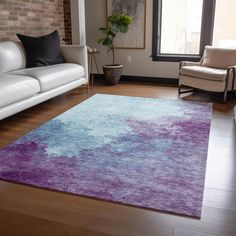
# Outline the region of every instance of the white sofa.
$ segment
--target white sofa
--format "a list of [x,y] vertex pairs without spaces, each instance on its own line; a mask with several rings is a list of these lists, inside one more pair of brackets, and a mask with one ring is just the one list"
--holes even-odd
[[82,85],[88,85],[87,46],[69,45],[65,45],[61,46],[61,50],[67,62],[67,63],[60,64],[42,67],[30,68],[25,68],[26,62],[25,54],[23,48],[19,43],[8,41],[4,42],[0,42],[0,120],[47,100],[73,89]]

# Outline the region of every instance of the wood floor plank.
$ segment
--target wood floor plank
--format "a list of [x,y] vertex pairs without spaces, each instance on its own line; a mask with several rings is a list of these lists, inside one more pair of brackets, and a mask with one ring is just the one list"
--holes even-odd
[[193,231],[183,229],[177,228],[174,230],[174,232],[173,236],[217,236],[215,235],[206,233]]
[[[60,223],[36,217],[18,213],[14,212],[1,210],[0,215],[1,220],[0,229],[1,235],[5,236],[9,236],[13,235],[13,229],[17,229],[14,232],[14,236],[49,236],[53,235],[62,236],[82,236],[80,235],[87,236],[92,235],[101,236],[105,236],[109,234],[107,234],[98,232],[98,231],[86,229],[86,230],[77,226],[70,226]],[[11,224],[8,223],[11,222]]]
[[[192,236],[236,236],[236,150],[235,125],[233,119],[233,107],[236,103],[236,98],[226,104],[217,103],[222,100],[221,95],[197,92],[182,99],[186,101],[214,102],[210,136],[205,188],[202,215],[201,219],[196,219],[168,214],[144,209],[117,204],[45,190],[4,181],[0,181],[0,235],[7,236],[17,236],[60,235],[105,236],[109,235],[122,236]],[[58,115],[83,101],[87,98],[86,90],[82,88],[73,90],[6,119],[0,121],[0,148],[12,142]],[[102,83],[97,83],[90,92],[90,96],[97,93],[131,96],[173,99],[178,99],[177,87],[161,85],[123,82],[115,86],[108,86]]]
[[227,191],[219,189],[209,188],[206,187],[204,193],[204,198],[203,205],[206,206],[215,208],[231,210],[236,211],[236,192],[234,191]]

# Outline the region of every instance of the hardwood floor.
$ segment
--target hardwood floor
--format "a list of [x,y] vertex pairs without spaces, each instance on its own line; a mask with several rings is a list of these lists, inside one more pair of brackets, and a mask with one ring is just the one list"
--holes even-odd
[[[202,101],[215,101],[211,128],[206,178],[202,216],[200,220],[132,207],[116,204],[45,190],[4,181],[0,181],[0,236],[36,236],[40,235],[67,236],[81,235],[86,236],[103,236],[108,235],[127,236],[236,236],[236,131],[233,116],[233,107],[236,103],[235,99],[225,105],[216,102],[222,98],[218,95],[211,95],[201,92],[197,92],[183,100]],[[86,89],[76,89],[72,91],[1,121],[0,122],[0,147],[4,147],[28,132],[86,99]],[[177,99],[177,87],[149,84],[136,84],[122,83],[115,86],[107,86],[99,83],[92,89],[91,94],[100,93],[162,98]]]

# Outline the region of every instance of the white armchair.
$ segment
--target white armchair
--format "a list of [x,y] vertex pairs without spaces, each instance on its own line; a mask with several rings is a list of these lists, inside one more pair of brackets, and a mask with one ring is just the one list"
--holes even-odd
[[[227,100],[227,96],[228,92],[236,90],[235,76],[236,72],[236,49],[217,48],[209,46],[206,46],[203,56],[200,62],[188,62],[184,61],[180,63],[179,78],[179,95],[187,92],[194,91],[194,89],[198,89],[203,90],[214,92],[220,92],[224,93],[224,102],[228,101]],[[183,90],[182,87],[188,87],[192,90]]]

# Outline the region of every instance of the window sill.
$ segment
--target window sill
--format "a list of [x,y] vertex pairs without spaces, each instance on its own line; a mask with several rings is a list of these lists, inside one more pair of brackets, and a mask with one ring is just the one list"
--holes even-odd
[[184,56],[176,55],[154,55],[153,57],[152,55],[152,60],[155,61],[160,61],[173,62],[190,61],[196,61],[196,62],[200,61],[201,57],[202,56],[196,55],[198,56],[188,55]]

